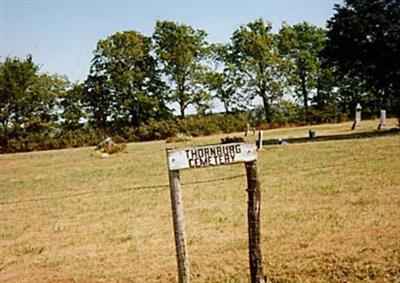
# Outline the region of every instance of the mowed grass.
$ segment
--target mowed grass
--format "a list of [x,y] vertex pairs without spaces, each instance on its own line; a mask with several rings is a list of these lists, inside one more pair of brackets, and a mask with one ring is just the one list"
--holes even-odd
[[[93,148],[87,148],[0,155],[0,282],[176,282],[177,272],[165,148],[215,143],[226,135],[195,138],[191,143],[167,144],[163,141],[128,144],[128,154],[116,154],[107,159],[99,159],[91,156]],[[265,270],[272,282],[400,282],[400,135],[383,137],[264,147],[258,154],[258,167],[262,190],[262,248]],[[243,164],[182,171],[181,176],[186,230],[192,282],[248,282],[247,217],[247,198]],[[309,127],[273,130],[265,132],[265,138],[307,136]],[[350,123],[313,126],[318,134],[350,133]],[[379,121],[365,121],[359,132],[374,129]],[[388,126],[394,126],[397,120],[388,120]]]

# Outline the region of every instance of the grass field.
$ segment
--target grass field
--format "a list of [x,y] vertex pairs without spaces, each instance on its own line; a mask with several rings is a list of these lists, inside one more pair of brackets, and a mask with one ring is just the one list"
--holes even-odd
[[[217,143],[225,135],[195,138],[191,143],[167,144],[163,141],[128,144],[128,154],[116,154],[107,159],[100,159],[90,156],[94,148],[87,148],[0,155],[0,282],[176,282],[177,273],[165,151],[166,147]],[[264,147],[258,154],[258,166],[262,191],[262,247],[265,269],[272,282],[400,282],[400,135],[382,137]],[[186,230],[192,282],[248,282],[247,221],[247,195],[243,164],[211,168],[181,171]],[[309,127],[288,129],[265,131],[264,138],[284,138],[306,136]],[[350,123],[311,127],[319,134],[350,133]],[[360,131],[373,130],[379,121],[365,121]],[[397,121],[389,119],[388,125],[393,127]]]

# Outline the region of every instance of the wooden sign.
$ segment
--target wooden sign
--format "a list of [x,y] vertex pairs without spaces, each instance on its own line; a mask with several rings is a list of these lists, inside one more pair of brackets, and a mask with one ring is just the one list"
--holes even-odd
[[189,262],[186,245],[186,241],[180,178],[180,169],[199,168],[240,163],[244,162],[247,178],[248,210],[249,262],[251,283],[263,283],[267,282],[267,278],[264,274],[262,263],[260,225],[261,197],[260,183],[258,178],[256,162],[257,156],[256,145],[247,143],[231,143],[191,148],[177,149],[166,149],[169,174],[170,191],[176,251],[178,270],[178,283],[189,283],[190,279]]
[[232,164],[253,161],[257,159],[257,152],[255,144],[245,143],[231,143],[229,144],[221,144],[201,147],[170,150],[167,151],[168,157],[168,166],[169,170],[177,170],[191,168],[197,168]]

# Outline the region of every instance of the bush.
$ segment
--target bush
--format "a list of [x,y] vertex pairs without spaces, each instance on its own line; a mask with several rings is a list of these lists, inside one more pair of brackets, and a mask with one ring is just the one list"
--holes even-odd
[[235,114],[217,114],[202,116],[191,116],[186,118],[179,121],[179,126],[181,131],[187,135],[198,136],[208,135],[222,133],[228,133],[232,132],[243,131],[246,127],[248,120],[245,115],[241,113]]
[[126,143],[115,143],[111,138],[107,138],[96,146],[96,150],[102,153],[112,154],[115,153],[122,152],[126,152]]
[[183,142],[191,141],[192,139],[192,137],[190,136],[188,136],[184,134],[178,134],[178,135],[171,137],[170,137],[166,139],[166,143],[170,143]]
[[[96,129],[89,126],[74,130],[69,130],[58,128],[47,128],[39,129],[35,132],[28,133],[22,130],[8,129],[0,128],[0,152],[14,152],[40,150],[53,149],[68,148],[83,146],[92,146],[99,143],[109,136],[119,143],[167,139],[174,141],[188,140],[188,137],[208,135],[220,133],[229,133],[237,131],[243,131],[246,127],[248,120],[245,113],[237,113],[235,114],[225,114],[195,115],[187,117],[183,119],[168,119],[161,121],[151,121],[147,124],[143,124],[136,128],[126,127],[122,128]],[[179,132],[185,135],[183,137],[178,135]]]
[[243,137],[239,137],[235,136],[236,137],[226,137],[221,139],[221,144],[233,143],[240,142],[244,142],[244,138]]

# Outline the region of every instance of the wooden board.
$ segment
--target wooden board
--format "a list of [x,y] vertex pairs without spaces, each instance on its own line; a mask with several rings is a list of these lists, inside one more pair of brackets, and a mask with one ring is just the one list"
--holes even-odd
[[168,159],[168,166],[169,170],[176,170],[192,168],[199,168],[232,164],[253,161],[257,159],[257,154],[256,145],[252,143],[232,143],[228,144],[222,144],[207,146],[191,148],[175,149],[167,151]]

